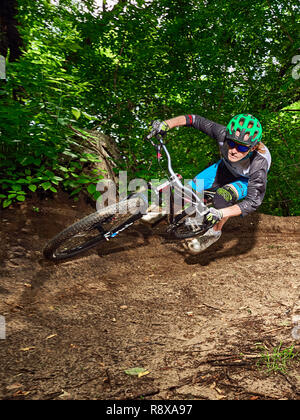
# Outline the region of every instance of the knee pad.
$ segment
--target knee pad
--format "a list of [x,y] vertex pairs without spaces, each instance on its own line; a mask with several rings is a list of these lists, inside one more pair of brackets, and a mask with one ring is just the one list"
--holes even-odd
[[233,188],[228,185],[225,185],[225,186],[218,188],[213,199],[213,206],[217,209],[228,207],[233,205],[238,201],[238,197],[236,192],[235,192]]

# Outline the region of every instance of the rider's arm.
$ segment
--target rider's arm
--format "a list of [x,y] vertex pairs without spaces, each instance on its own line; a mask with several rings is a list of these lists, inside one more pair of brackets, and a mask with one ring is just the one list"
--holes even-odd
[[242,213],[240,206],[237,204],[235,204],[235,205],[221,209],[221,210],[223,214],[223,218],[225,218],[237,216],[241,215]]
[[186,124],[186,120],[185,116],[180,116],[167,120],[165,120],[165,121],[171,129],[175,127],[181,126],[185,126]]
[[246,216],[247,214],[251,213],[257,209],[261,204],[263,200],[266,191],[267,177],[267,168],[263,168],[250,175],[248,183],[247,194],[246,198],[237,205],[240,207],[242,216]]
[[227,207],[222,209],[223,217],[231,217],[240,215],[245,216],[255,211],[261,204],[263,200],[265,194],[267,181],[267,163],[265,163],[264,167],[250,175],[249,181],[248,182],[247,195],[244,200],[232,206]]
[[215,230],[218,231],[222,230],[223,225],[225,224],[228,219],[228,218],[241,215],[241,213],[242,213],[240,208],[239,205],[235,204],[235,205],[228,207],[220,209],[222,213],[223,217],[222,218],[214,227]]
[[216,140],[221,143],[224,141],[225,137],[226,127],[220,124],[214,122],[198,115],[190,114],[192,115],[183,115],[164,121],[169,125],[170,129],[175,127],[182,126],[193,127],[199,130],[208,135]]
[[265,194],[267,181],[267,161],[262,168],[251,174],[248,182],[247,195],[244,200],[232,206],[222,209],[223,217],[229,217],[236,216],[240,215],[245,216],[255,211],[261,204],[263,200]]

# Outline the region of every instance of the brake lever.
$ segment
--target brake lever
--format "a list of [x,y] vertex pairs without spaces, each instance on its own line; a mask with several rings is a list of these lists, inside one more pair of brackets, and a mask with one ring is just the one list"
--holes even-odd
[[[161,148],[161,147],[164,143],[163,142],[163,137],[159,134],[154,134],[154,132],[152,132],[146,136],[145,139],[149,141],[156,149]],[[155,143],[152,139],[154,136],[159,142],[159,144]]]

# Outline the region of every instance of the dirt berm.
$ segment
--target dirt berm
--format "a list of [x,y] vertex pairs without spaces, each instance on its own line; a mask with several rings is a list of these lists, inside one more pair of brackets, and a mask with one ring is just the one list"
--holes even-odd
[[[300,399],[300,360],[297,354],[300,343],[292,335],[294,317],[300,314],[300,217],[282,218],[256,213],[248,217],[231,219],[225,226],[221,239],[200,256],[188,256],[177,243],[167,242],[163,234],[164,221],[153,229],[139,223],[121,236],[69,261],[55,264],[44,259],[41,250],[47,241],[66,226],[95,210],[82,199],[75,203],[61,192],[55,199],[32,200],[1,212],[0,271],[0,310],[2,329],[0,344],[0,399],[88,399],[111,400],[142,399],[146,400],[241,399]],[[136,367],[144,369],[139,377],[124,372]],[[264,354],[278,354],[268,361]]]

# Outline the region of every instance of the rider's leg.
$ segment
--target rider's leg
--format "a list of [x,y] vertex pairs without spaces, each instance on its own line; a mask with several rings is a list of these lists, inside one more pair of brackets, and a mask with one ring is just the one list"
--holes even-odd
[[[228,207],[234,205],[239,200],[243,198],[241,193],[241,197],[239,197],[239,194],[237,188],[232,184],[227,184],[229,185],[224,185],[224,186],[217,189],[213,200],[213,205],[216,209],[220,209]],[[216,231],[221,231],[224,225],[230,217],[224,217],[221,221],[216,224],[213,229]],[[247,184],[246,186],[246,192],[247,190]]]
[[[198,193],[201,193],[203,189],[205,190],[209,189],[213,187],[218,187],[214,185],[220,165],[222,161],[220,159],[218,162],[210,166],[198,174],[193,180],[190,184],[193,189]],[[221,233],[211,229],[203,235],[198,240],[196,237],[191,239],[187,239],[182,245],[192,254],[197,254],[205,249],[213,243],[217,241],[221,235]]]
[[[215,180],[216,176],[219,166],[222,161],[220,159],[218,162],[210,166],[199,173],[193,180],[189,182],[189,186],[193,189],[194,192],[199,193],[212,187]],[[164,215],[160,211],[158,206],[153,206],[148,209],[147,214],[142,217],[141,221],[152,224],[159,220]]]
[[194,178],[189,184],[196,193],[200,193],[204,190],[206,190],[210,189],[213,185],[215,181],[218,171],[220,165],[222,161],[220,159],[219,161],[212,165],[202,171],[197,175]]

